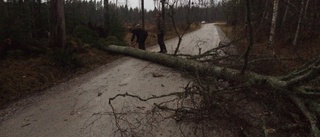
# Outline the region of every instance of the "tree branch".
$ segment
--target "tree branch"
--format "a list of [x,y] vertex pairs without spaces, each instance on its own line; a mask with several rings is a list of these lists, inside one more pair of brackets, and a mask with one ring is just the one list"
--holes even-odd
[[313,114],[309,112],[305,106],[304,102],[297,97],[293,95],[291,95],[289,96],[291,100],[296,104],[294,105],[297,105],[303,113],[304,115],[309,121],[311,128],[311,133],[314,137],[318,137],[320,136],[320,132],[317,126],[317,119]]

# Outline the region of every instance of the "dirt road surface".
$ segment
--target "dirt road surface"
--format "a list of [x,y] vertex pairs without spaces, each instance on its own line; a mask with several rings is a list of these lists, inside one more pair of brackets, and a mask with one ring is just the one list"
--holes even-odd
[[[110,115],[111,109],[108,103],[109,99],[117,94],[126,92],[144,97],[166,94],[173,92],[182,91],[190,80],[187,76],[183,76],[181,72],[153,63],[129,57],[124,57],[112,63],[103,66],[69,81],[58,85],[47,90],[40,95],[29,97],[13,104],[1,111],[0,136],[5,137],[99,137],[120,136],[115,125],[114,117]],[[204,52],[217,46],[220,40],[217,29],[213,24],[205,24],[197,31],[187,34],[183,38],[182,46],[179,53],[188,54],[199,54],[199,48],[201,48],[200,52]],[[137,136],[181,136],[181,133],[175,121],[168,121],[156,124],[151,129],[150,125],[141,125],[141,131],[147,131],[143,134],[137,133]],[[137,107],[140,105],[147,105],[151,106],[153,102],[144,103],[132,98],[120,98],[113,101],[114,107],[119,111],[132,108],[133,109],[147,109],[143,107]],[[174,52],[178,39],[170,39],[166,43],[169,54]],[[146,50],[157,51],[160,48],[156,45]],[[192,136],[190,131],[188,136]]]

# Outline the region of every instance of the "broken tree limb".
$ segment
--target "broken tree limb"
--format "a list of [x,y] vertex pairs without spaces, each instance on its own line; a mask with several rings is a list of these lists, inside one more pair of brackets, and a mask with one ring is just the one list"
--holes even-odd
[[[147,51],[131,48],[121,46],[111,45],[103,48],[103,49],[110,52],[118,53],[154,62],[173,68],[180,69],[205,75],[214,77],[218,79],[223,79],[229,81],[236,81],[247,87],[255,86],[256,87],[267,87],[272,92],[274,92],[287,95],[292,101],[300,110],[304,114],[305,118],[309,121],[310,128],[310,132],[313,136],[318,137],[319,133],[318,120],[317,115],[313,114],[315,111],[311,109],[306,106],[306,98],[311,99],[315,99],[312,97],[319,96],[319,88],[315,87],[307,87],[303,84],[309,85],[306,82],[317,79],[319,70],[319,63],[317,60],[309,65],[305,66],[309,68],[306,70],[302,69],[301,68],[302,72],[296,71],[290,72],[296,74],[291,76],[289,72],[287,79],[285,79],[281,76],[268,76],[256,73],[251,71],[247,71],[243,74],[241,74],[241,70],[234,69],[225,67],[221,67],[213,64],[206,63],[202,63],[198,61],[182,58],[175,56]],[[141,98],[138,96],[126,93],[124,94],[119,94],[114,97],[109,99],[109,104],[114,99],[118,97],[127,97],[125,96],[136,98],[141,101],[145,101],[158,98],[165,97],[169,95],[180,95],[184,93],[174,93],[166,95],[157,96],[153,96],[148,98]],[[320,106],[317,101],[311,100],[315,103],[312,105],[316,107]],[[122,130],[121,126],[118,128]],[[115,120],[117,117],[115,114]]]
[[164,54],[147,51],[131,48],[121,46],[111,45],[103,48],[103,49],[107,51],[123,54],[142,59],[154,62],[170,67],[189,71],[193,72],[197,71],[201,74],[209,75],[217,78],[229,80],[235,80],[240,78],[240,76],[242,80],[248,81],[248,84],[253,85],[263,85],[271,87],[278,89],[288,89],[286,80],[285,82],[275,77],[262,75],[249,71],[241,75],[241,71],[234,69],[223,67],[216,66],[211,64],[207,64],[196,61],[183,58],[176,57]]
[[317,126],[317,119],[312,113],[308,111],[303,101],[297,97],[292,95],[290,97],[293,102],[298,106],[303,113],[306,118],[308,119],[311,129],[311,135],[313,135],[315,137],[319,137],[320,135],[319,128]]

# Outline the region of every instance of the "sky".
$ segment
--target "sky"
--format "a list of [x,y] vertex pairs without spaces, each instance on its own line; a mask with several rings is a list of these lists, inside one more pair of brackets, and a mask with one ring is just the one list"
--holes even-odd
[[[153,10],[154,8],[154,4],[153,0],[144,0],[145,5],[144,3],[144,5],[146,10]],[[128,0],[128,4],[129,2],[128,6],[133,8],[138,7],[140,8],[140,0]],[[118,0],[119,4],[124,4],[125,2],[125,0]]]

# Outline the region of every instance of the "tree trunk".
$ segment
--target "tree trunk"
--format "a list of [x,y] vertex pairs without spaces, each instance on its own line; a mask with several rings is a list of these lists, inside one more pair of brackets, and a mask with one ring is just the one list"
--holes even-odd
[[[242,74],[241,71],[235,69],[224,67],[217,66],[213,64],[209,63],[202,63],[197,61],[184,58],[181,58],[165,54],[146,51],[133,48],[129,48],[122,46],[108,45],[110,46],[102,47],[102,49],[111,52],[118,53],[132,56],[138,58],[154,62],[170,67],[187,71],[213,77],[224,80],[229,81],[237,82],[248,87],[262,87],[265,89],[269,89],[270,91],[289,96],[295,99],[300,99],[297,97],[302,97],[312,99],[317,99],[317,96],[320,96],[318,87],[313,88],[306,85],[316,78],[320,76],[320,56],[316,58],[311,62],[285,76],[267,76],[259,74],[254,72],[248,71]],[[305,104],[301,100],[295,103],[301,107],[303,107],[302,111],[310,122],[310,127],[312,127],[311,134],[318,137],[319,135],[319,129],[316,125],[317,118],[306,108],[304,108]]]
[[247,32],[247,48],[243,55],[244,60],[244,64],[242,70],[241,69],[241,74],[243,74],[247,66],[249,53],[253,45],[253,32],[251,20],[251,4],[250,0],[246,0],[246,9],[247,13],[246,18],[247,16],[246,20]]
[[[283,31],[285,23],[287,16],[289,8],[289,4],[288,5],[287,3],[285,10],[285,11],[281,25],[281,31]],[[291,1],[289,0],[288,0],[288,3]]]
[[296,46],[297,44],[297,40],[299,36],[301,25],[303,16],[304,8],[304,4],[305,0],[301,0],[301,5],[300,10],[298,23],[294,39],[293,44],[293,46]]
[[308,8],[310,0],[307,0],[304,11],[304,18],[306,18]]
[[145,27],[145,21],[144,8],[144,0],[141,0],[141,11],[142,25],[143,30]]
[[41,13],[41,0],[33,0],[34,7],[34,11],[33,16],[34,14],[34,23],[35,31],[35,35],[34,35],[36,39],[38,39],[40,35],[41,30],[40,25],[41,27],[41,15],[40,17]]
[[260,23],[260,25],[263,23],[267,10],[268,5],[269,1],[270,0],[266,0],[265,6],[263,12],[262,17]]
[[167,0],[161,0],[162,8],[161,12],[162,10],[162,18],[165,23],[165,1]]
[[[0,18],[3,18],[3,16],[7,17],[7,11],[6,6],[4,2],[4,0],[0,0],[0,12],[3,14]],[[2,21],[2,20],[1,19],[1,21]]]
[[53,47],[64,48],[66,41],[66,35],[65,24],[64,5],[64,0],[52,0],[50,1],[51,13],[51,25],[50,38],[51,46]]
[[105,24],[107,36],[109,35],[109,29],[110,25],[109,20],[109,7],[108,3],[109,5],[109,0],[104,0],[105,12],[104,11],[105,20]]
[[255,84],[263,85],[270,88],[281,89],[279,92],[283,92],[284,94],[287,90],[291,91],[295,91],[298,93],[301,87],[302,86],[320,75],[320,57],[315,59],[314,63],[310,63],[311,65],[306,66],[302,69],[297,70],[288,74],[289,75],[279,77],[273,76],[267,76],[256,73],[248,71],[241,76],[241,71],[234,69],[224,67],[216,66],[212,64],[207,64],[203,63],[193,60],[187,59],[160,53],[156,53],[137,49],[133,48],[129,48],[122,46],[109,45],[101,49],[111,52],[118,53],[131,56],[142,59],[158,63],[172,68],[181,69],[193,72],[197,71],[199,74],[203,74],[221,79],[230,80],[241,80],[242,83],[246,81],[250,84],[257,85]]
[[273,10],[273,14],[272,19],[270,32],[269,43],[268,42],[270,48],[271,47],[272,47],[274,43],[274,38],[276,31],[276,25],[277,21],[278,11],[279,0],[274,0]]
[[191,7],[191,0],[189,0],[188,3],[187,13],[186,18],[187,24],[190,24],[191,21],[190,21]]
[[[2,35],[6,32],[3,31],[6,27],[5,23],[4,23],[8,16],[7,8],[4,2],[4,0],[0,0],[0,15],[1,13],[0,19],[0,23],[1,21],[0,26],[0,30],[2,30],[0,33],[0,35]],[[0,49],[1,50],[1,46]],[[1,51],[0,52],[1,55]]]

